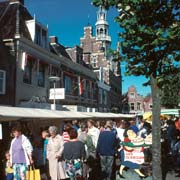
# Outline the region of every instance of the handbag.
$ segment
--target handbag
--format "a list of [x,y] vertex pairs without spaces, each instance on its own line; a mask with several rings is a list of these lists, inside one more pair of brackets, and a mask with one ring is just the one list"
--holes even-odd
[[34,166],[30,166],[30,168],[27,172],[26,170],[26,180],[41,180],[40,175],[40,170],[39,169],[35,169],[35,167]]

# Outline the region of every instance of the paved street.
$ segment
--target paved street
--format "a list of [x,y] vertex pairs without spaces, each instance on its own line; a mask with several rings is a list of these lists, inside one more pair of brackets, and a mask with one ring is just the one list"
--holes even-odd
[[166,179],[167,180],[179,180],[180,179],[180,175],[179,177],[176,177],[177,175],[178,174],[173,171],[171,171],[167,174]]
[[[116,176],[116,180],[152,180],[152,177],[142,178],[139,177],[136,173],[131,170],[126,171],[128,172],[123,172],[123,177],[124,175],[125,179],[119,177],[119,175]],[[178,180],[180,179],[180,175],[179,177],[176,177],[177,175],[178,174],[174,172],[176,171],[169,171],[166,177],[166,180]]]

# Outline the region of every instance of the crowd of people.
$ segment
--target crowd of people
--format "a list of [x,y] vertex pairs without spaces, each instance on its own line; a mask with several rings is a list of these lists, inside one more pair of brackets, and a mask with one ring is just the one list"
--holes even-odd
[[[74,120],[71,122],[66,122],[63,126],[63,130],[60,134],[60,127],[52,126],[42,130],[38,138],[33,138],[26,134],[20,125],[16,125],[12,129],[13,140],[12,138],[9,149],[5,154],[6,161],[5,166],[6,180],[26,180],[26,172],[31,164],[40,170],[42,180],[58,180],[62,179],[79,180],[115,180],[117,175],[123,178],[123,171],[125,171],[126,167],[134,169],[137,174],[141,177],[145,177],[151,173],[140,170],[141,166],[136,162],[125,159],[124,154],[131,152],[138,147],[144,155],[145,163],[151,165],[151,142],[149,143],[148,138],[150,137],[152,129],[151,124],[142,120],[138,122],[134,120],[124,120],[114,121],[110,120],[100,121],[95,121],[90,119],[86,121],[80,121]],[[163,121],[162,128],[162,143],[167,142],[169,148],[167,153],[176,158],[176,163],[177,167],[180,167],[180,150],[179,131],[175,125],[174,121]],[[138,146],[133,145],[138,143]]]
[[162,121],[161,130],[161,146],[162,154],[161,152],[162,160],[162,168],[164,180],[165,180],[165,178],[167,171],[171,170],[175,170],[176,173],[177,171],[177,177],[180,177],[180,119],[176,117],[174,119],[172,118],[166,119]]

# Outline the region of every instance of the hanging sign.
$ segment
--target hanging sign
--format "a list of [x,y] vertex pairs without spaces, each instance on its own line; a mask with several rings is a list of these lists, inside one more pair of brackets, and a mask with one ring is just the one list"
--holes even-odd
[[57,99],[65,99],[65,88],[54,88],[56,89],[53,88],[51,89],[50,90],[49,98],[50,100]]

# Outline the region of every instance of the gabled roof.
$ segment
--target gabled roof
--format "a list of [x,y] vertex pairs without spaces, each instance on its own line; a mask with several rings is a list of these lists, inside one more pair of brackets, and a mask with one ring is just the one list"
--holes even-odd
[[26,25],[26,20],[28,20],[33,19],[31,15],[30,15],[28,11],[22,4],[16,3],[10,4],[10,3],[6,1],[4,2],[0,2],[0,32],[3,40],[4,39],[13,39],[15,35],[16,31],[16,13],[19,7],[19,16],[20,20],[19,27],[20,35],[24,36],[25,37],[30,40],[31,40],[31,38],[30,34]]
[[62,56],[63,56],[69,59],[70,61],[71,59],[67,52],[66,53],[66,48],[62,45],[58,43],[50,43],[50,48],[51,52],[52,52],[61,57]]

